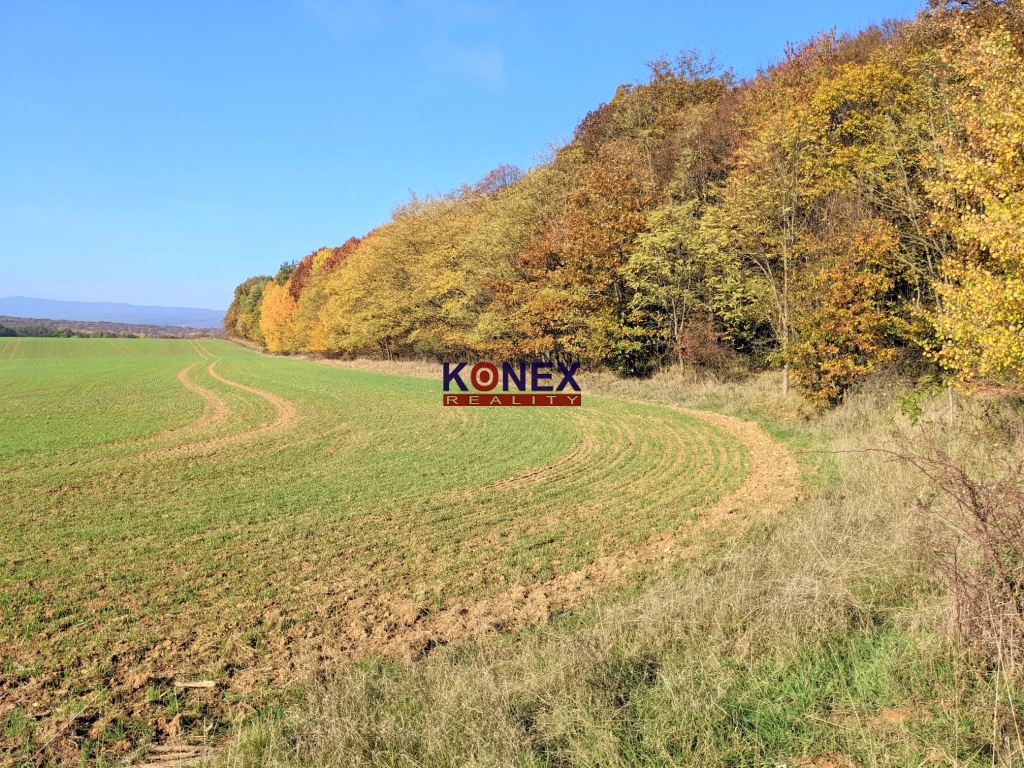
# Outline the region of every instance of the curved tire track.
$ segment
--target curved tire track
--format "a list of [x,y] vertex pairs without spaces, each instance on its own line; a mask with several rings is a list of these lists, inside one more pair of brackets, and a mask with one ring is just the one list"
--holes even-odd
[[188,389],[196,393],[206,401],[208,409],[200,419],[192,424],[167,431],[161,434],[165,435],[201,429],[224,420],[230,413],[230,409],[226,402],[211,391],[191,382],[188,377],[188,373],[200,363],[193,363],[178,373],[177,378],[180,383]]
[[[211,377],[224,384],[258,396],[271,404],[275,410],[275,416],[273,420],[238,433],[139,453],[140,458],[204,451],[235,443],[249,441],[273,433],[290,429],[298,420],[297,411],[293,403],[277,395],[230,380],[214,370],[221,358],[214,358],[206,370]],[[178,380],[185,386],[203,397],[214,411],[196,423],[185,428],[190,431],[213,424],[228,417],[231,411],[225,402],[212,392],[189,381],[186,374],[199,363],[194,363],[178,374]],[[193,341],[195,347],[209,354],[203,346]]]
[[[698,554],[711,544],[736,537],[752,523],[783,511],[793,503],[799,491],[799,468],[790,452],[754,423],[714,413],[664,406],[685,413],[732,435],[743,443],[751,455],[749,471],[743,485],[700,512],[696,520],[686,521],[673,530],[658,533],[639,544],[595,560],[579,570],[526,586],[518,585],[492,597],[456,605],[413,621],[411,625],[380,626],[342,651],[343,656],[382,651],[398,658],[415,659],[434,644],[463,639],[477,639],[496,632],[509,632],[548,621],[552,612],[565,610],[584,602],[605,586],[621,582],[639,568]],[[381,595],[345,606],[356,614],[409,611],[406,601]],[[686,536],[685,544],[676,540]]]

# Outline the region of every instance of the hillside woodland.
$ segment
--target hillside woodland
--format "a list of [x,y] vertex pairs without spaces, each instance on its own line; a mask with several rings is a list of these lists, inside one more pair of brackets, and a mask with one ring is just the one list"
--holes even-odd
[[99,321],[76,321],[0,316],[0,337],[45,337],[68,338],[74,337],[87,338],[194,338],[223,337],[223,332],[216,328],[200,329],[182,326],[169,326]]
[[644,375],[670,362],[723,366],[740,354],[750,366],[779,367],[819,407],[834,405],[861,378],[894,361],[962,382],[1020,378],[1024,371],[1024,17],[1020,1],[935,4],[912,21],[889,23],[849,36],[828,33],[787,49],[778,63],[743,82],[694,55],[652,61],[647,83],[619,86],[612,99],[584,117],[571,141],[528,172],[502,165],[474,184],[434,197],[414,196],[394,209],[391,220],[337,248],[324,248],[239,285],[225,321],[228,334],[256,341],[272,351],[354,356],[498,359],[533,357],[570,358],[628,375]]

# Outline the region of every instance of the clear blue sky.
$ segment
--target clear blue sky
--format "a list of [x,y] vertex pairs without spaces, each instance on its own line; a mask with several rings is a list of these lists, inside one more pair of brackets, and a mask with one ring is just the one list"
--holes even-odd
[[528,167],[549,142],[565,141],[586,112],[610,98],[618,84],[643,79],[649,59],[695,47],[745,76],[779,57],[784,45],[833,27],[849,32],[883,19],[912,16],[921,4],[915,0],[732,2],[604,2],[600,0],[347,2],[343,0],[65,2],[0,0],[0,295],[225,308],[236,283],[324,245],[336,245],[379,224],[410,190],[429,194],[475,180],[503,161]]

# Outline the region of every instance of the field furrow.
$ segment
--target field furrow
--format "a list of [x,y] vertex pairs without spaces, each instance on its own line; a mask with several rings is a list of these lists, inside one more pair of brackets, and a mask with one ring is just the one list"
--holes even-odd
[[[655,405],[587,396],[581,409],[444,409],[437,382],[266,357],[220,341],[27,339],[18,356],[2,346],[0,484],[0,643],[4,657],[0,704],[7,711],[41,701],[55,713],[70,711],[92,695],[102,715],[164,729],[153,692],[184,676],[214,679],[240,702],[285,683],[308,658],[343,658],[376,651],[416,656],[436,642],[528,624],[583,598],[614,575],[686,552],[696,539],[750,518],[765,497],[777,508],[788,491],[764,479],[762,454],[779,449],[755,427]],[[231,708],[219,697],[208,714]]]

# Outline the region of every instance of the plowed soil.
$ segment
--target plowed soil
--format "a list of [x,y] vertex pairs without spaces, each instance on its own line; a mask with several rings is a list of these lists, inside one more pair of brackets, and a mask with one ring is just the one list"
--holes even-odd
[[[755,518],[776,513],[796,495],[797,469],[789,453],[755,425],[723,416],[585,395],[582,409],[443,409],[437,382],[261,356],[222,341],[29,339],[0,351],[0,420],[0,561],[3,565],[0,615],[2,748],[9,757],[53,762],[128,755],[141,743],[179,738],[271,700],[312,664],[376,653],[414,660],[442,642],[521,628],[579,604],[639,569],[653,569],[736,535]],[[213,680],[212,688],[174,687],[193,680]]]

